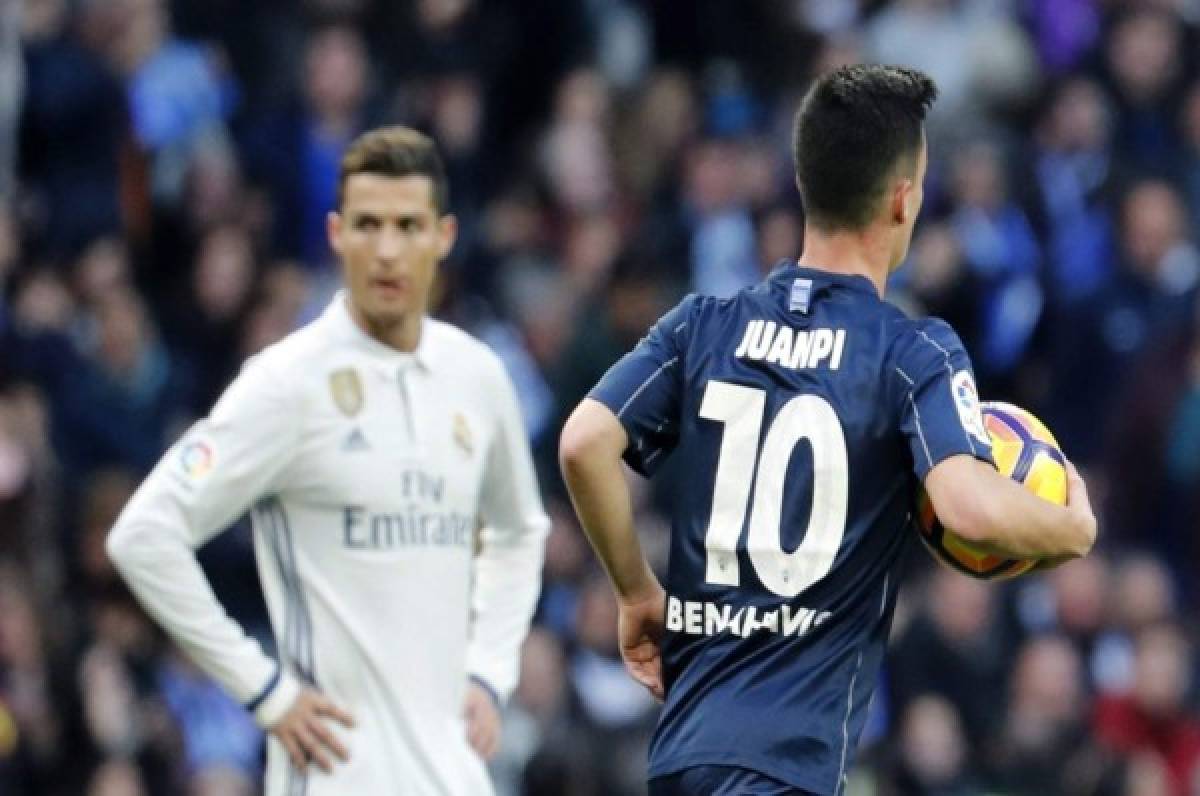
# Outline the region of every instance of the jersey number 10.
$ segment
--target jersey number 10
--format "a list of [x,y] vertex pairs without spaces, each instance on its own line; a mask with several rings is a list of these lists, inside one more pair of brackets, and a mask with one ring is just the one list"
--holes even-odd
[[[712,510],[705,536],[707,583],[739,586],[737,547],[754,485],[746,548],[759,579],[771,592],[784,597],[794,597],[825,576],[831,568],[844,534],[848,500],[848,472],[845,436],[839,419],[828,401],[817,395],[798,395],[787,402],[776,415],[759,450],[758,442],[765,412],[765,390],[715,380],[708,382],[698,415],[724,424],[715,480]],[[813,475],[812,508],[802,543],[791,553],[783,551],[780,532],[784,485],[791,455],[801,439],[808,439],[812,450]]]

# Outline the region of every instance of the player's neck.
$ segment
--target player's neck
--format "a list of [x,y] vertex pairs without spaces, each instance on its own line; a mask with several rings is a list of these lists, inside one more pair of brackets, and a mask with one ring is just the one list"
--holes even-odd
[[411,313],[397,319],[383,322],[369,318],[352,300],[347,299],[347,308],[356,325],[369,337],[382,344],[401,352],[411,353],[415,351],[419,342],[421,331],[421,314]]
[[840,274],[864,276],[871,281],[880,296],[884,295],[889,268],[890,248],[869,230],[859,231],[825,231],[806,224],[803,252],[797,263],[801,266]]

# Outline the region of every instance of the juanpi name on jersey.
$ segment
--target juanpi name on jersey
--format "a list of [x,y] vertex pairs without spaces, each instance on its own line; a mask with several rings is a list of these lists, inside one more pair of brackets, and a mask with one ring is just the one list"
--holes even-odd
[[846,339],[846,330],[821,328],[808,330],[799,330],[773,321],[753,320],[748,323],[734,357],[779,365],[794,369],[809,369],[825,366],[832,370],[839,370]]
[[713,636],[726,633],[745,638],[760,631],[786,636],[803,636],[820,626],[832,616],[831,612],[791,606],[785,604],[771,610],[764,610],[752,605],[734,606],[705,601],[682,600],[674,596],[669,596],[667,602],[666,626],[668,631],[698,636]]

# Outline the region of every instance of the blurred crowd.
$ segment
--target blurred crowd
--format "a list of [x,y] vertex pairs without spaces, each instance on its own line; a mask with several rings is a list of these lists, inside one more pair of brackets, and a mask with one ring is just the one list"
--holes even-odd
[[[334,205],[339,152],[359,132],[382,123],[410,123],[435,135],[446,161],[462,235],[439,280],[438,314],[468,329],[498,350],[518,386],[553,525],[541,599],[494,774],[503,795],[619,796],[640,793],[656,706],[623,672],[614,645],[615,606],[565,500],[553,454],[564,415],[655,318],[687,291],[728,295],[801,250],[803,218],[790,172],[790,117],[813,75],[844,62],[906,63],[929,72],[942,91],[928,124],[931,157],[923,220],[888,297],[913,313],[946,317],[969,346],[984,398],[1013,401],[1040,414],[1087,476],[1102,517],[1100,549],[1089,559],[1005,584],[980,584],[936,567],[918,547],[849,793],[888,796],[1050,795],[1177,796],[1200,793],[1200,726],[1195,625],[1200,528],[1200,2],[1183,0],[3,0],[0,16],[0,794],[233,796],[258,792],[263,738],[248,716],[174,649],[122,588],[104,554],[103,538],[126,499],[165,447],[212,403],[244,359],[315,316],[337,288],[338,270],[325,243],[323,215]],[[200,551],[203,564],[229,612],[272,648],[244,522]],[[652,558],[664,565],[673,475],[637,487],[639,525]]]

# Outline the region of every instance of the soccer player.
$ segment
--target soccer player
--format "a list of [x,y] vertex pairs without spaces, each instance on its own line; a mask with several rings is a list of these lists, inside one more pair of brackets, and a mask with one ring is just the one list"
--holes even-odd
[[[327,219],[328,238],[342,265],[346,286],[320,318],[250,360],[210,413],[168,451],[125,508],[108,539],[108,553],[143,605],[198,664],[247,707],[270,733],[266,782],[268,796],[443,794],[474,796],[492,791],[482,759],[495,751],[499,729],[498,703],[516,686],[519,650],[535,605],[547,525],[514,392],[499,360],[471,336],[425,315],[436,268],[454,243],[456,221],[447,211],[447,179],[432,141],[411,129],[391,128],[366,133],[352,144],[341,161],[339,207]],[[192,551],[251,507],[258,567],[279,649],[278,666],[221,610]]]
[[[994,468],[967,357],[954,331],[938,319],[911,320],[882,300],[887,276],[904,259],[919,211],[927,156],[922,121],[937,92],[930,79],[911,69],[855,65],[826,74],[807,93],[795,122],[796,176],[807,214],[803,257],[780,264],[762,283],[727,300],[688,296],[656,324],[634,350],[612,368],[568,420],[561,437],[560,461],[581,521],[610,576],[619,601],[619,643],[630,673],[666,703],[650,749],[650,794],[840,794],[883,655],[897,592],[901,553],[916,535],[909,528],[915,488],[923,482],[942,521],[970,540],[1013,556],[1081,556],[1091,547],[1097,529],[1082,482],[1071,469],[1068,508],[1042,501]],[[675,505],[665,593],[644,559],[634,529],[620,461],[650,475],[673,450],[682,460],[682,491]]]

